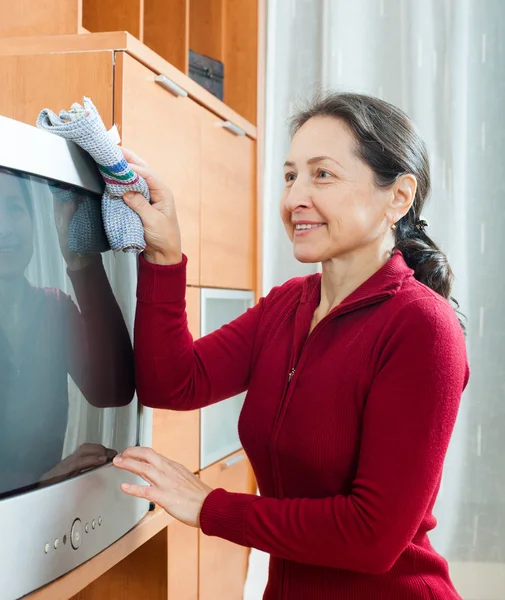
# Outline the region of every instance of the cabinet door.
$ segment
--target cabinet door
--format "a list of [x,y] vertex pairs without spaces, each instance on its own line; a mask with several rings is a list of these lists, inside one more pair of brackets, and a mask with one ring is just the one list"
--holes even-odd
[[121,130],[122,144],[146,160],[161,179],[173,191],[181,230],[183,251],[188,257],[188,285],[199,285],[200,235],[200,194],[201,108],[187,97],[174,96],[155,82],[156,74],[126,53],[118,52],[116,56],[115,94],[115,119]]
[[[196,410],[192,411],[176,411],[155,409],[153,413],[153,447],[156,451],[169,458],[184,465],[193,472],[198,472],[199,466],[200,411]],[[188,287],[186,296],[188,324],[194,339],[199,338],[200,326],[200,289]]]
[[254,237],[255,158],[254,153],[255,142],[245,136],[236,135],[223,127],[223,121],[208,111],[203,113],[202,144],[201,207],[201,285],[212,287],[246,289],[253,289],[255,235]]
[[[198,564],[199,534],[197,529],[183,524],[175,520],[168,525],[167,532],[167,561],[168,565],[167,578],[167,600],[198,600]],[[144,593],[143,598],[148,598]]]
[[[199,600],[241,600],[243,596],[243,590],[247,572],[249,549],[239,546],[218,538],[206,536],[200,531],[200,554],[199,558],[200,574],[199,587],[200,591]],[[253,493],[254,486],[251,469],[243,450],[226,459],[206,469],[201,472],[201,480],[213,488],[223,488],[232,492]]]
[[29,124],[34,126],[39,113],[43,108],[49,108],[57,113],[63,109],[69,109],[74,102],[82,103],[83,96],[89,96],[97,108],[106,126],[111,128],[113,117],[113,52],[86,52],[82,53],[27,55],[23,56],[0,56],[0,114]]
[[[238,434],[238,420],[245,396],[245,394],[241,394],[234,397],[201,409],[200,426],[201,433],[200,444],[200,468],[202,469],[240,449],[241,445]],[[238,317],[254,304],[254,296],[252,292],[233,290],[201,289],[201,326],[202,336],[209,334]]]

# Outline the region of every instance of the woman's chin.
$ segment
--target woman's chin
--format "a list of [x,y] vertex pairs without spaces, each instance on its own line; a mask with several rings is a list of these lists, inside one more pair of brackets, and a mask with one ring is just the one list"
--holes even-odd
[[297,250],[295,247],[294,252],[294,256],[296,260],[302,263],[317,263],[321,262],[321,258],[319,254],[314,252],[303,251]]

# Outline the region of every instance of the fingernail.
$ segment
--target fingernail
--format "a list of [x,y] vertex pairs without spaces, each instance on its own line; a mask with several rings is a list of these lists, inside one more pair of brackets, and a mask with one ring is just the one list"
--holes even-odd
[[134,192],[126,192],[123,196],[123,198],[130,200],[134,198],[135,194]]
[[123,483],[121,487],[124,489],[128,489],[130,486],[131,485],[127,483]]
[[113,458],[114,463],[118,463],[122,461],[122,458],[120,456],[116,456],[115,458],[114,456],[114,460]]

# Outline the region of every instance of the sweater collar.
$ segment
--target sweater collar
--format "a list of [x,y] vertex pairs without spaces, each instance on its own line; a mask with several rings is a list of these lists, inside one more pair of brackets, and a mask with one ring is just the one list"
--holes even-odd
[[[413,276],[413,270],[408,267],[400,250],[396,250],[388,262],[346,298],[341,302],[339,306],[332,310],[330,314],[340,314],[347,313],[362,307],[382,301],[394,296],[401,288],[405,280]],[[301,299],[301,303],[308,303],[315,309],[319,303],[321,291],[321,273],[307,277],[304,283]]]

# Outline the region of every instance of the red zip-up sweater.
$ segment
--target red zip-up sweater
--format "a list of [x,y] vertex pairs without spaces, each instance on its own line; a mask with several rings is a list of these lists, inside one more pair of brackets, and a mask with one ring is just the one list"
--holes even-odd
[[140,260],[135,340],[136,377],[139,400],[148,406],[181,410],[201,408],[248,389],[239,424],[240,438],[254,470],[262,496],[232,493],[219,489],[209,493],[200,517],[202,532],[242,545],[257,548],[272,555],[265,600],[451,600],[460,598],[451,583],[446,562],[433,549],[426,534],[437,524],[431,512],[438,492],[444,459],[468,373],[464,335],[451,305],[415,279],[398,251],[389,262],[325,317],[308,336],[311,319],[320,299],[320,274],[292,280],[270,292],[259,304],[229,325],[194,342],[188,330],[185,309],[186,258],[181,264],[163,268]]

